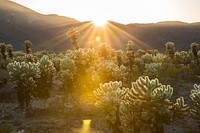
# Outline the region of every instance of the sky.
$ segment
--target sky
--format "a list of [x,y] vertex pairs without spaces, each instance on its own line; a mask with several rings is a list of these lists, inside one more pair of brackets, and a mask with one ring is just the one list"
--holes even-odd
[[33,10],[43,14],[56,14],[69,17],[74,18],[80,21],[103,21],[110,20],[118,22],[125,24],[132,23],[154,23],[162,21],[181,21],[190,23],[195,22],[200,22],[200,0],[10,0],[25,6]]

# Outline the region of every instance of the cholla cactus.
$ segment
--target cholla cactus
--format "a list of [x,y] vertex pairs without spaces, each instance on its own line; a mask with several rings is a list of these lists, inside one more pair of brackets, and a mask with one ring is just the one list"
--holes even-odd
[[126,50],[126,55],[128,59],[128,62],[131,73],[133,70],[132,66],[133,68],[133,63],[135,56],[133,49],[134,45],[135,45],[133,41],[128,41],[127,48],[126,47],[127,52]]
[[61,58],[57,57],[55,57],[52,59],[52,63],[53,63],[56,70],[58,73],[60,70]]
[[117,58],[118,66],[121,66],[122,65],[122,61],[123,51],[121,50],[117,50],[116,53]]
[[145,76],[147,77],[140,77],[137,81],[132,83],[132,87],[129,94],[128,92],[128,94],[127,98],[131,98],[129,100],[139,101],[144,102],[152,101],[152,102],[156,101],[160,101],[160,100],[164,101],[172,96],[173,92],[173,91],[172,87],[163,85],[160,83],[159,83],[158,79],[156,79],[150,80],[149,77]]
[[134,45],[134,42],[132,40],[128,41],[128,42],[126,50],[129,51],[133,51],[135,43]]
[[145,64],[143,60],[140,58],[135,58],[134,60],[134,64],[138,67],[140,74],[140,76],[143,72],[145,68]]
[[18,62],[22,62],[26,60],[23,58],[27,55],[23,52],[21,51],[17,51],[15,52],[14,53],[14,59],[12,59]]
[[56,70],[53,63],[51,61],[47,55],[44,55],[39,61],[39,67],[41,72],[41,76],[38,80],[37,85],[37,90],[36,90],[38,94],[39,97],[48,97],[50,96],[49,91],[51,88],[52,90],[52,81],[53,75],[56,71]]
[[145,64],[145,68],[144,75],[147,75],[152,78],[155,78],[160,76],[160,72],[162,72],[161,69],[162,63],[152,63],[148,64]]
[[146,51],[142,49],[138,49],[135,54],[135,55],[136,58],[140,58],[141,56],[146,54]]
[[18,62],[14,61],[14,62],[8,64],[7,68],[10,76],[11,81],[14,81],[16,84],[17,93],[18,97],[18,101],[20,105],[21,109],[24,109],[24,107],[29,108],[30,106],[31,95],[34,93],[33,90],[36,85],[36,83],[35,79],[40,78],[40,74],[39,63],[34,63]]
[[149,54],[147,53],[140,58],[146,63],[151,63],[153,59],[153,55],[151,54]]
[[1,55],[4,60],[6,59],[6,44],[4,43],[0,43],[0,49]]
[[72,89],[76,74],[76,70],[75,61],[69,57],[67,56],[61,61],[60,68],[60,72],[61,80],[63,83],[63,87],[64,87],[63,89],[68,92],[72,92]]
[[122,132],[120,128],[120,124],[121,124],[119,117],[119,108],[121,103],[124,98],[126,93],[127,93],[128,89],[122,88],[122,82],[114,81],[116,82],[111,82],[103,84],[100,84],[100,88],[99,88],[93,92],[97,99],[96,103],[95,105],[99,108],[103,110],[106,116],[106,119],[113,130],[113,133],[117,133]]
[[193,91],[192,89],[191,92],[190,97],[194,103],[192,108],[191,111],[194,116],[196,119],[198,123],[198,127],[200,130],[200,85],[195,84],[194,87]]
[[37,60],[37,57],[32,54],[26,54],[23,58],[22,56],[23,60],[21,61],[24,61],[28,63],[29,62],[33,62],[31,63],[36,62],[37,62],[38,58]]
[[8,53],[8,57],[11,59],[13,59],[13,46],[11,44],[7,44],[6,47],[6,49]]
[[198,48],[199,44],[194,42],[194,43],[191,44],[190,49],[194,58],[197,59],[198,59],[198,54],[197,56]]
[[173,88],[168,85],[166,86],[159,83],[158,79],[156,79],[150,80],[149,77],[140,77],[137,81],[132,83],[132,87],[129,91],[126,96],[126,102],[123,102],[121,107],[120,108],[122,125],[123,131],[127,133],[144,132],[151,132],[149,133],[157,132],[161,133],[164,132],[163,125],[163,123],[169,123],[173,118],[178,117],[182,117],[188,114],[188,109],[189,109],[188,105],[185,104],[183,98],[181,98],[177,99],[176,103],[173,104],[169,99],[170,99],[173,93]]
[[99,44],[98,48],[98,52],[100,56],[104,57],[106,59],[110,59],[111,57],[111,53],[112,55],[113,50],[110,45],[111,44],[106,43],[102,43],[100,44]]
[[165,59],[167,58],[166,55],[159,53],[160,54],[156,54],[156,55],[152,57],[152,62],[155,63],[162,63],[167,60]]
[[47,77],[48,78],[52,76],[52,75],[55,71],[54,65],[51,61],[47,55],[45,55],[40,59],[39,63],[40,63],[39,67],[41,72],[41,76],[43,77]]
[[174,58],[175,50],[175,44],[172,42],[168,42],[165,44],[166,48],[166,53],[172,60]]
[[124,81],[126,78],[128,74],[127,67],[126,67],[123,65],[119,66],[112,60],[103,60],[103,61],[99,63],[99,66],[97,70],[98,75],[100,76],[101,82],[107,82],[111,80],[119,80]]
[[24,45],[26,52],[26,54],[30,54],[32,50],[31,49],[32,44],[33,45],[31,41],[30,40],[26,40],[24,41]]
[[78,40],[78,35],[80,34],[77,28],[70,28],[67,33],[67,36],[71,37],[72,45],[75,50],[78,50],[79,49]]
[[200,49],[197,53],[197,59],[199,63],[200,61]]
[[7,65],[5,62],[7,57],[6,54],[6,44],[4,43],[0,43],[0,68],[6,69],[6,65]]

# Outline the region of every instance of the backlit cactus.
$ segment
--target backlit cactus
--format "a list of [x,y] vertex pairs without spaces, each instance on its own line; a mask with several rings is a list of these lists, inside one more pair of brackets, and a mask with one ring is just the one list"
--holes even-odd
[[[164,123],[168,123],[172,121],[174,118],[179,117],[183,117],[187,115],[188,115],[189,108],[187,104],[184,103],[184,99],[182,97],[178,99],[177,99],[176,103],[171,103],[170,99],[173,93],[173,89],[171,86],[167,85],[163,85],[156,79],[150,80],[149,77],[140,77],[137,81],[132,83],[132,87],[129,91],[126,96],[127,103],[124,102],[122,103],[126,105],[122,105],[120,110],[121,110],[122,115],[121,119],[125,122],[121,124],[125,132],[128,130],[133,129],[130,133],[137,132],[141,133],[142,132],[149,132],[151,133],[156,132],[160,132],[158,133],[164,132],[163,125]],[[130,110],[130,109],[124,109],[123,107],[128,108],[126,107],[130,106],[133,117],[132,118],[125,116],[127,115],[125,110]],[[130,123],[130,121],[134,121],[134,123]],[[143,128],[140,127],[145,127],[145,131]],[[129,122],[130,126],[127,126]],[[140,125],[135,125],[135,124],[139,124]]]
[[26,54],[30,54],[32,52],[31,47],[33,45],[31,41],[30,40],[26,40],[24,41],[24,45],[26,53]]
[[61,80],[63,83],[63,89],[68,92],[72,92],[72,88],[74,83],[76,73],[76,69],[75,62],[74,60],[67,56],[61,61],[60,68],[60,74],[59,72],[61,79]]
[[10,80],[15,82],[16,84],[16,88],[18,97],[18,101],[20,105],[21,109],[27,108],[31,107],[30,106],[31,95],[34,93],[33,90],[36,85],[36,79],[40,78],[40,74],[39,63],[33,63],[19,62],[15,61],[13,62],[8,64],[7,68],[10,76]]
[[188,115],[189,110],[189,106],[184,103],[184,99],[182,97],[177,99],[175,103],[171,102],[170,99],[173,93],[173,88],[168,85],[162,85],[157,78],[152,80],[147,77],[141,77],[135,82],[132,83],[132,88],[128,89],[122,88],[122,82],[111,82],[100,85],[100,89],[97,89],[94,93],[97,98],[96,106],[101,108],[102,110],[106,112],[106,118],[112,125],[113,132],[117,131],[113,129],[118,129],[118,132],[131,133],[142,133],[146,132],[151,133],[155,133],[159,132],[160,133],[164,132],[163,123],[170,123],[174,118],[179,117],[183,117]]
[[175,44],[172,42],[168,42],[165,44],[166,48],[166,53],[172,60],[174,58],[175,50]]
[[44,55],[39,61],[39,68],[41,73],[41,77],[37,80],[37,87],[36,91],[39,97],[49,97],[50,95],[49,90],[52,89],[52,80],[53,76],[56,71],[56,70],[53,63],[51,61],[47,55]]
[[194,87],[195,88],[191,90],[190,98],[191,98],[194,103],[192,107],[191,111],[193,115],[197,121],[199,130],[200,130],[200,85],[195,84]]
[[147,77],[140,77],[137,81],[132,83],[132,87],[129,94],[128,92],[128,94],[127,98],[130,98],[130,100],[139,101],[146,101],[144,102],[153,101],[160,101],[160,100],[164,101],[172,96],[173,92],[173,91],[172,87],[163,85],[160,83],[159,83],[158,79],[156,79],[150,80],[149,77],[145,76]]
[[99,108],[103,110],[104,114],[106,115],[106,119],[110,127],[112,128],[113,132],[114,133],[122,132],[120,128],[121,124],[119,116],[119,108],[121,103],[124,98],[126,93],[127,93],[128,89],[124,88],[122,88],[122,82],[120,82],[114,81],[116,82],[111,82],[103,84],[100,84],[100,88],[99,88],[93,92],[97,99],[97,100],[95,105]]
[[72,47],[73,45],[74,50],[78,50],[79,49],[78,40],[78,35],[80,34],[77,28],[70,28],[67,33],[67,36],[71,37]]

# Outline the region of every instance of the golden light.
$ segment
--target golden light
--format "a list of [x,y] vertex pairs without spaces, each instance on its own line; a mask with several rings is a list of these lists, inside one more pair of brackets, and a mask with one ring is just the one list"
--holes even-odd
[[103,18],[96,18],[95,20],[94,18],[92,22],[97,26],[101,26],[99,27],[104,26],[107,24],[108,20]]
[[83,125],[81,131],[81,133],[89,133],[90,132],[90,128],[91,120],[90,119],[87,119],[83,120]]
[[96,42],[100,42],[101,41],[101,37],[100,36],[96,36],[95,39]]

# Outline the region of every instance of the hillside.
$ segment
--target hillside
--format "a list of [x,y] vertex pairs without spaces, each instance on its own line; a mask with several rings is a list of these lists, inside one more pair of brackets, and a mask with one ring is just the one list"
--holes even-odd
[[141,25],[137,24],[130,24],[126,26],[130,27],[129,32],[133,35],[147,44],[155,48],[163,50],[163,46],[166,42],[170,41],[175,43],[176,45],[176,49],[179,50],[187,50],[190,46],[191,43],[195,42],[200,43],[200,23],[190,23],[192,24],[175,21],[163,22],[152,24]]
[[[45,44],[45,47],[48,43],[49,45],[50,46],[44,48],[50,49],[61,50],[63,49],[59,49],[59,47],[51,45],[51,44],[55,44],[58,40],[60,38],[53,38],[56,36],[63,36],[69,27],[72,27],[69,25],[79,23],[78,21],[74,19],[56,15],[46,15],[40,14],[25,7],[9,1],[5,0],[0,0],[0,42],[2,42],[11,43],[14,47],[15,49],[19,50],[23,48],[23,41],[27,39],[31,40],[33,43],[35,48],[38,49],[43,49]],[[64,41],[60,44],[68,44],[67,40],[62,40]]]
[[67,30],[71,27],[80,27],[81,33],[79,40],[81,47],[84,47],[87,43],[91,42],[95,42],[95,36],[101,36],[101,41],[111,44],[113,48],[120,49],[125,49],[125,45],[128,40],[133,40],[136,44],[136,48],[149,49],[155,48],[164,51],[165,49],[164,44],[169,41],[173,41],[176,45],[176,49],[181,50],[187,50],[192,42],[200,43],[200,23],[192,23],[192,24],[175,21],[171,21],[155,23],[145,24],[130,24],[126,25],[110,21],[107,27],[109,31],[105,37],[102,37],[103,34],[107,32],[106,29],[96,27],[89,22],[80,22],[72,18],[65,17],[52,14],[53,15],[46,15],[40,14],[16,3],[5,0],[0,0],[0,42],[4,42],[12,44],[16,50],[22,50],[24,40],[30,40],[34,43],[33,49],[38,50],[52,50],[59,51],[64,50],[71,47],[70,43],[70,39],[66,37]]

